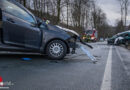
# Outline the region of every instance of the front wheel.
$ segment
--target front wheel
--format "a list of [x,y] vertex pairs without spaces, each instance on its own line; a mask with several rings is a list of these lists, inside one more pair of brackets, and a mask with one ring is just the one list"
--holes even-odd
[[53,40],[55,41],[51,41],[47,46],[46,52],[49,58],[56,60],[58,60],[63,59],[66,55],[67,51],[67,47],[65,43],[63,41],[59,40]]

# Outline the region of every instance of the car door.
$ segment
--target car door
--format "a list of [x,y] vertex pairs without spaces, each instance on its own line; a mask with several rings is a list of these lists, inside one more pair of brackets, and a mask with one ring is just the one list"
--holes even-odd
[[32,48],[39,49],[41,44],[41,32],[39,28],[38,28],[36,24],[37,24],[35,17],[22,8],[21,8],[17,5],[7,0],[3,0],[3,41],[6,45],[7,44],[18,46],[22,46],[28,48]]

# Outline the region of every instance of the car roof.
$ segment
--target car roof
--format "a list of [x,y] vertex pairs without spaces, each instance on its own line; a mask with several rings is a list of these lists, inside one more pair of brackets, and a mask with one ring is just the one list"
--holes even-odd
[[130,30],[126,31],[120,33],[115,34],[117,35],[121,35],[126,33],[130,33]]

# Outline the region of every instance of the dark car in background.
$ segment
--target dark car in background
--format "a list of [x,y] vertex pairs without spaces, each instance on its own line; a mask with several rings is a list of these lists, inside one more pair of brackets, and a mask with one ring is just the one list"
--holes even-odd
[[40,22],[43,20],[38,20],[34,15],[20,4],[13,0],[0,0],[0,9],[2,9],[2,20],[3,24],[2,25],[2,29],[0,35],[0,53],[5,53],[5,54],[10,52],[11,54],[13,53],[30,54],[28,53],[36,54],[34,53],[42,54],[46,54],[52,59],[61,59],[65,57],[66,55],[66,54],[70,53],[70,49],[71,47],[74,51],[75,50],[77,37],[76,35],[72,33],[71,35],[69,34],[65,31],[53,25],[48,25],[44,22]]
[[122,32],[115,35],[107,40],[107,43],[110,44],[114,44],[115,40],[120,37],[124,38],[120,40],[121,39],[117,40],[117,45],[123,44],[127,46],[128,44],[129,46],[130,38],[130,31],[124,31],[126,32]]
[[119,36],[117,35],[112,36],[114,37],[108,38],[107,43],[110,44],[114,44],[115,39]]

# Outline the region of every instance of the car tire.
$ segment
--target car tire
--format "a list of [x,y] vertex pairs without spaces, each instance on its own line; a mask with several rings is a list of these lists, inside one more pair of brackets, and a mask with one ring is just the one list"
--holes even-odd
[[107,42],[108,45],[111,45],[109,44],[111,43]]
[[51,41],[47,46],[46,52],[49,58],[55,60],[59,60],[63,59],[66,55],[67,51],[67,47],[65,43],[63,41],[59,40],[53,40],[55,41]]
[[127,40],[125,43],[126,49],[129,45],[129,42]]
[[120,44],[120,40],[118,40],[116,44],[118,47]]

